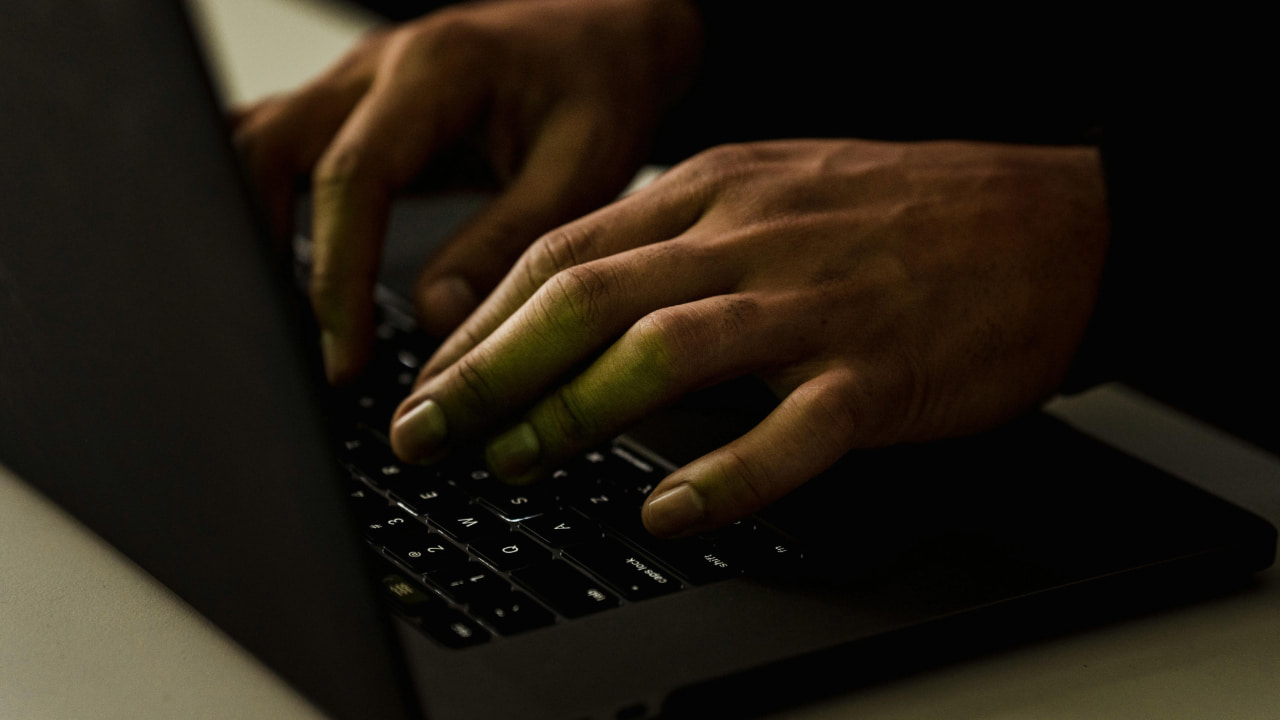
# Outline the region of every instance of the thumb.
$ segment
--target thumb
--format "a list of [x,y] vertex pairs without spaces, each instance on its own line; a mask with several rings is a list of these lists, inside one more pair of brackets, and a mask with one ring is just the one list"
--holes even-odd
[[855,396],[846,390],[849,379],[841,379],[838,373],[827,373],[810,380],[794,390],[760,424],[738,439],[698,459],[668,476],[657,486],[645,504],[641,514],[646,528],[657,537],[682,537],[724,526],[764,508],[831,466],[854,444],[858,413],[847,399]]

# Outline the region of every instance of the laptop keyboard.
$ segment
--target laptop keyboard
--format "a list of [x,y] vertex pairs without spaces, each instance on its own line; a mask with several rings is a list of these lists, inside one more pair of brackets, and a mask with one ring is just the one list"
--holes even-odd
[[666,472],[623,438],[580,456],[541,482],[529,487],[508,487],[489,475],[479,452],[459,452],[433,467],[404,464],[393,455],[385,435],[394,409],[408,393],[432,347],[406,314],[388,305],[381,310],[375,357],[364,381],[338,393],[339,457],[350,473],[350,504],[363,536],[378,556],[380,588],[396,612],[445,646],[461,649],[751,573],[788,576],[803,560],[803,553],[787,538],[757,519],[748,519],[708,535],[673,541],[658,540],[646,532],[639,517],[642,503]]

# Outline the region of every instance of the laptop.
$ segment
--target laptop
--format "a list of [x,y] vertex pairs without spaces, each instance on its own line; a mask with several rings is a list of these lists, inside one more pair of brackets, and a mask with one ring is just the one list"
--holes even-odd
[[575,462],[528,494],[506,493],[465,456],[418,475],[384,455],[378,424],[402,374],[429,351],[394,298],[383,298],[384,376],[345,394],[325,389],[292,261],[281,260],[265,242],[182,6],[168,0],[58,3],[18,0],[7,5],[0,40],[5,110],[0,125],[0,461],[85,522],[337,718],[623,718],[747,715],[938,663],[1237,587],[1273,561],[1277,532],[1261,519],[1036,413],[976,438],[856,453],[757,517],[691,543],[663,544],[638,533],[631,508],[654,478],[740,432],[770,403],[749,380],[699,392]]

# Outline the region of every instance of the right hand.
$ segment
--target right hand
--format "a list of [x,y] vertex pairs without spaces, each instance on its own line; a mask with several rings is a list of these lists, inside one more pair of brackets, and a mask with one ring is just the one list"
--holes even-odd
[[615,198],[640,165],[663,111],[689,88],[701,54],[701,28],[698,14],[686,0],[506,0],[449,7],[402,26],[373,34],[328,71],[292,95],[268,99],[233,113],[236,142],[264,202],[274,233],[287,238],[291,228],[293,179],[311,172],[314,251],[310,297],[319,324],[327,375],[335,384],[351,380],[366,364],[372,340],[372,298],[392,194],[415,178],[445,151],[475,144],[503,188],[497,197],[434,255],[423,270],[414,296],[424,328],[438,336],[452,331],[494,287],[526,246],[541,234]]
[[395,454],[408,461],[431,461],[449,449],[487,438],[486,459],[498,479],[518,484],[535,481],[688,391],[744,374],[756,374],[782,401],[756,428],[666,476],[645,504],[644,523],[656,536],[673,537],[714,529],[754,512],[820,473],[849,450],[957,436],[989,429],[1036,406],[1060,386],[1091,316],[1109,243],[1109,221],[1101,163],[1096,149],[961,142],[899,143],[830,139],[750,143],[713,149],[674,167],[648,188],[547,234],[533,244],[494,292],[424,366],[414,392],[398,409],[390,437]]

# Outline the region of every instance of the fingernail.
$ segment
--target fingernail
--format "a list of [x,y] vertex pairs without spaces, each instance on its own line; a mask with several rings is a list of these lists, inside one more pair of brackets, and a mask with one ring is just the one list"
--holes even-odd
[[700,528],[705,521],[706,515],[706,506],[704,498],[691,484],[685,483],[649,500],[645,508],[645,523],[650,532],[659,537],[674,537]]
[[443,443],[447,435],[447,423],[442,409],[435,400],[428,399],[411,410],[397,421],[393,430],[398,446],[412,459],[423,460],[431,456]]
[[469,282],[458,276],[449,276],[438,280],[429,286],[422,297],[424,322],[429,325],[428,330],[436,334],[443,334],[451,331],[470,315],[477,306],[478,300]]
[[526,422],[518,425],[492,440],[486,448],[486,459],[490,467],[501,479],[514,479],[529,470],[538,459],[540,454],[540,442],[532,426]]

